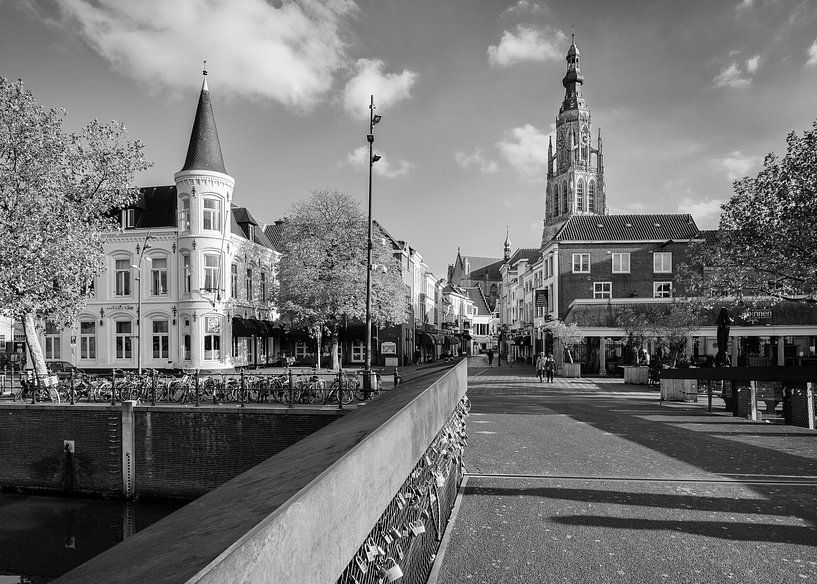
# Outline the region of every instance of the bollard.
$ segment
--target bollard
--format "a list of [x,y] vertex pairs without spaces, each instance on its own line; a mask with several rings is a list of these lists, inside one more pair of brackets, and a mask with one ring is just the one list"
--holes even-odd
[[111,400],[110,405],[114,406],[115,404],[116,379],[115,374],[115,369],[112,369],[111,384],[112,382],[111,389]]
[[156,406],[156,392],[157,384],[156,375],[156,371],[152,369],[151,376],[151,406]]
[[398,369],[399,368],[395,367],[394,374],[394,387],[397,387],[400,383],[400,378],[399,374]]
[[244,371],[245,370],[241,369],[240,374],[240,407],[245,407],[245,378]]

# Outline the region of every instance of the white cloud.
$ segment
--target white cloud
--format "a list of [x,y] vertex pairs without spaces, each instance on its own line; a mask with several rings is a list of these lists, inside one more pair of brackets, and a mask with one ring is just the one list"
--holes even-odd
[[817,40],[815,40],[808,50],[808,56],[807,65],[812,66],[817,66]]
[[716,167],[725,172],[727,178],[731,181],[747,176],[750,170],[761,162],[760,156],[749,156],[745,155],[740,151],[733,151],[723,158],[715,160]]
[[679,201],[678,206],[678,211],[684,213],[690,213],[695,221],[699,228],[708,229],[716,228],[718,226],[721,212],[721,207],[724,201],[720,199],[709,199],[699,200],[691,198],[684,198]]
[[756,55],[746,60],[746,72],[750,74],[750,75],[754,75],[757,71],[759,66],[760,60],[760,55]]
[[548,135],[540,131],[531,124],[527,124],[522,127],[515,128],[507,132],[507,137],[495,143],[504,159],[524,178],[539,177],[545,173],[547,168]]
[[547,12],[547,7],[542,4],[528,0],[518,0],[515,4],[504,10],[500,16],[500,18],[508,16],[515,16],[528,13],[529,14],[537,14]]
[[211,88],[223,95],[231,94],[256,99],[276,101],[296,110],[305,111],[315,106],[330,90],[335,74],[349,64],[342,29],[345,18],[359,10],[351,0],[336,0],[324,3],[317,0],[300,0],[275,6],[266,0],[180,0],[169,2],[162,0],[142,0],[135,2],[99,2],[92,0],[63,0],[57,3],[65,26],[75,30],[95,50],[118,70],[155,90],[187,90],[198,75],[202,59],[207,59],[211,77]]
[[751,78],[743,74],[736,63],[732,63],[713,78],[713,82],[716,87],[725,87],[734,89],[738,89],[748,87],[751,83]]
[[550,59],[562,59],[562,47],[567,37],[563,32],[547,27],[543,30],[520,24],[516,28],[516,32],[504,31],[499,45],[491,45],[488,49],[488,58],[491,65],[507,66],[524,61],[544,61]]
[[345,109],[356,118],[369,118],[369,106],[372,94],[375,100],[375,106],[381,111],[411,96],[411,90],[417,79],[417,73],[405,70],[398,74],[394,73],[382,73],[385,65],[382,60],[361,58],[356,63],[357,72],[346,84],[343,94],[343,101]]
[[[393,178],[405,175],[410,171],[413,166],[410,162],[403,160],[392,160],[382,151],[376,151],[377,155],[381,156],[380,160],[373,164],[373,173],[378,176],[386,178]],[[346,163],[356,169],[361,171],[368,170],[369,158],[369,149],[368,145],[362,145],[347,155]]]
[[456,152],[455,157],[457,162],[462,168],[467,169],[475,168],[483,173],[494,173],[498,171],[498,166],[495,161],[487,159],[481,149],[477,148],[470,155],[463,152]]
[[751,8],[754,3],[754,0],[741,0],[735,7],[736,10],[740,12],[741,11]]

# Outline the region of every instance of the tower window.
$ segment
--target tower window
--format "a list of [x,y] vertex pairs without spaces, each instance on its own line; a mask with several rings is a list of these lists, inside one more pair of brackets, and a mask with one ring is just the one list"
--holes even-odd
[[568,194],[567,182],[563,180],[562,187],[562,197],[561,210],[560,208],[561,213],[566,213],[569,211]]
[[221,231],[221,202],[216,199],[208,198],[203,200],[203,229],[208,230]]
[[584,183],[583,179],[579,179],[577,187],[577,201],[576,205],[577,211],[584,211]]
[[591,180],[588,185],[588,212],[595,212],[596,207],[595,202],[595,181]]
[[181,231],[190,231],[190,199],[187,197],[183,197],[180,201],[180,207],[178,213],[178,226]]

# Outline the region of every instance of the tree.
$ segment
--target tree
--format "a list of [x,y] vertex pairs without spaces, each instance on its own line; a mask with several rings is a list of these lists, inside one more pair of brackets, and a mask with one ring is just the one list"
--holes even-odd
[[637,362],[637,351],[643,347],[647,339],[652,337],[654,333],[654,328],[652,310],[652,305],[645,305],[634,307],[628,307],[622,310],[617,319],[618,326],[624,330],[626,337],[626,345],[633,350],[632,359],[624,362]]
[[47,320],[59,325],[71,324],[84,306],[90,282],[105,271],[102,234],[117,227],[113,211],[134,201],[139,191],[133,184],[136,173],[151,166],[143,158],[143,145],[138,141],[127,141],[125,125],[115,122],[104,124],[94,119],[77,133],[64,130],[65,109],[44,109],[21,81],[12,84],[0,76],[0,228],[4,236],[0,239],[0,314],[22,321],[35,372],[43,377],[47,372],[37,333]]
[[700,319],[694,305],[687,302],[674,302],[670,304],[648,304],[627,308],[622,311],[617,320],[618,325],[624,330],[627,337],[627,344],[632,347],[635,352],[644,345],[647,339],[655,339],[659,347],[666,348],[670,357],[670,362],[673,367],[676,363],[678,356],[685,346],[693,331],[699,327]]
[[682,277],[689,293],[703,297],[712,305],[720,298],[741,298],[745,296],[770,296],[779,300],[798,300],[812,303],[817,302],[817,231],[813,228],[817,220],[817,120],[801,137],[794,133],[788,134],[786,155],[780,160],[773,153],[766,156],[763,167],[755,177],[747,177],[734,182],[735,195],[723,206],[717,238],[694,246],[688,265],[684,266]]
[[[315,190],[309,199],[293,204],[283,229],[282,238],[284,245],[283,255],[279,265],[279,297],[282,316],[296,326],[312,330],[317,339],[319,360],[323,331],[330,336],[333,369],[339,368],[338,337],[340,326],[350,320],[365,319],[368,222],[358,203],[351,195],[333,190]],[[398,324],[406,321],[408,305],[399,265],[390,248],[382,245],[379,238],[373,243],[372,302],[372,320],[379,325]]]
[[567,353],[570,363],[574,363],[571,351],[573,347],[581,343],[584,339],[584,335],[576,323],[565,324],[563,321],[555,321],[545,326],[552,332],[555,339],[559,340]]

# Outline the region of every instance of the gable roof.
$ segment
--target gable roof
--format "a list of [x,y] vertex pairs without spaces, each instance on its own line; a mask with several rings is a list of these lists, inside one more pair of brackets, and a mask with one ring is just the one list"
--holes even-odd
[[488,305],[487,300],[479,287],[469,287],[465,289],[469,297],[474,303],[477,309],[477,313],[480,315],[491,315],[491,310]]
[[500,259],[495,262],[470,272],[469,277],[472,280],[482,280],[487,278],[488,281],[501,281],[500,267],[505,263],[505,259]]
[[685,240],[698,238],[700,232],[690,214],[632,214],[628,215],[575,215],[570,217],[553,236],[551,241],[650,241]]
[[519,248],[514,253],[509,259],[507,263],[512,266],[521,260],[527,260],[530,264],[541,257],[541,250],[537,248]]
[[[257,226],[258,223],[246,208],[233,206],[231,208],[231,233],[249,240],[249,230],[244,226],[253,225]],[[255,229],[252,241],[257,244],[270,249],[276,249],[272,244],[266,234],[262,229]]]
[[463,262],[463,266],[466,259],[468,260],[469,266],[472,272],[479,269],[483,268],[500,260],[500,258],[491,257],[475,256],[462,256]]

